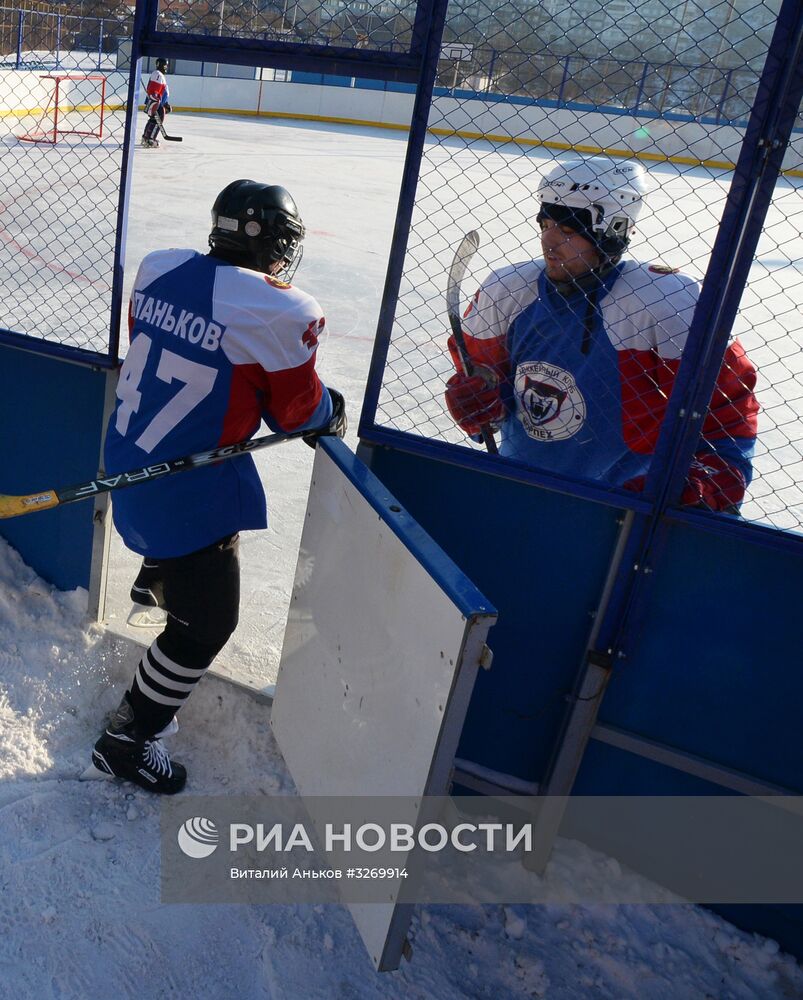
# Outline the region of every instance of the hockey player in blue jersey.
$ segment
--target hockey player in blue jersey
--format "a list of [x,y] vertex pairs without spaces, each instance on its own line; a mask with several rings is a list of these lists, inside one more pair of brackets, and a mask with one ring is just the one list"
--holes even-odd
[[[445,398],[451,417],[472,437],[486,427],[501,433],[500,455],[555,473],[592,480],[635,491],[641,490],[654,451],[698,297],[698,282],[668,267],[642,264],[624,257],[646,194],[646,174],[640,163],[592,158],[561,161],[542,177],[537,190],[543,259],[509,266],[489,274],[466,311],[462,325],[467,350],[476,370],[466,376],[454,336],[448,343],[457,371],[448,381]],[[758,407],[754,393],[756,370],[736,339],[728,346],[681,502],[728,513],[737,511],[751,477]]]
[[[285,189],[240,179],[227,186],[214,202],[208,255],[191,250],[156,251],[142,261],[133,287],[129,314],[130,346],[117,383],[117,405],[108,425],[105,447],[105,470],[110,473],[252,438],[263,420],[275,431],[310,431],[305,439],[313,445],[320,434],[344,435],[346,427],[344,397],[323,385],[315,371],[317,343],[327,330],[323,312],[314,298],[289,283],[300,257],[305,230],[295,203]],[[250,454],[119,493],[113,501],[114,524],[128,547],[145,558],[132,596],[141,603],[160,604],[167,614],[165,627],[145,653],[115,715],[95,745],[92,758],[96,768],[156,792],[173,793],[183,788],[187,770],[170,758],[159,737],[175,730],[174,717],[236,627],[239,607],[238,532],[267,527],[265,494]]]

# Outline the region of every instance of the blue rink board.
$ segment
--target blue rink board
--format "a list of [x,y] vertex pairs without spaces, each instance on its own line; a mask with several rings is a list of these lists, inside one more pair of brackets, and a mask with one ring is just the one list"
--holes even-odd
[[457,756],[531,782],[541,779],[566,711],[566,698],[578,673],[619,529],[620,510],[473,470],[469,470],[393,449],[361,446],[357,453],[498,609],[499,619],[487,639],[494,655],[492,669],[478,676]]
[[[90,366],[68,362],[0,344],[0,442],[4,459],[0,492],[17,495],[72,485],[97,476],[102,428],[106,372]],[[93,507],[91,500],[16,518],[0,520],[0,533],[41,577],[63,590],[88,587],[92,555]]]
[[[803,795],[803,741],[801,737],[801,706],[803,702],[803,666],[800,655],[800,602],[803,591],[803,561],[795,551],[772,549],[684,524],[665,525],[651,575],[642,593],[627,658],[616,666],[601,708],[600,721]],[[574,790],[578,794],[723,795],[720,787],[625,751],[592,740],[586,752]],[[803,906],[784,904],[710,907],[738,926],[772,937],[787,951],[803,959]]]
[[[633,627],[625,641],[626,659],[617,661],[598,721],[745,774],[753,779],[803,793],[803,741],[800,737],[803,673],[800,657],[800,596],[803,592],[803,563],[794,552],[767,547],[684,523],[663,524],[651,575],[641,575]],[[591,622],[588,612],[597,605],[616,538],[618,510],[480,472],[437,462],[391,448],[361,446],[359,455],[498,608],[500,620],[488,636],[495,657],[491,671],[478,676],[458,754],[478,764],[532,781],[542,780],[566,708],[563,696],[579,667]],[[578,794],[716,795],[733,793],[682,771],[591,739],[573,791]],[[803,905],[731,905],[711,908],[738,926],[775,938],[783,949],[803,959]],[[644,844],[646,872],[650,870],[649,843]]]
[[653,562],[653,573],[644,578],[632,634],[626,643],[627,659],[617,662],[600,713],[600,721],[645,736],[750,775],[759,780],[803,794],[803,742],[801,738],[803,694],[803,661],[800,654],[803,559],[794,551],[767,548],[731,535],[720,535],[685,523],[665,524]]
[[[592,740],[586,751],[574,790],[575,794],[637,795],[641,794],[681,796],[731,794],[719,786],[612,746]],[[803,961],[803,904],[730,904],[706,906],[744,931],[762,934],[778,942],[781,948]],[[648,877],[653,869],[661,870],[660,862],[649,854],[649,842],[642,840],[639,845],[643,850],[643,865],[638,869]],[[607,850],[616,857],[616,844],[609,844]],[[627,855],[633,858],[633,846],[628,845]]]

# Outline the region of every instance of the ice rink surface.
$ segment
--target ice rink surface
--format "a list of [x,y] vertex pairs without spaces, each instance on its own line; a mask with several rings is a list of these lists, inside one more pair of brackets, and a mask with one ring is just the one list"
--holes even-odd
[[[206,249],[210,209],[216,195],[230,181],[243,176],[288,187],[299,207],[308,232],[295,282],[321,301],[331,333],[318,351],[321,377],[346,395],[351,428],[346,441],[353,446],[379,310],[406,149],[406,133],[341,125],[177,113],[167,117],[168,131],[185,139],[153,150],[135,149],[125,262],[127,290],[145,253],[165,246]],[[432,137],[427,144],[378,423],[466,444],[446,413],[440,395],[451,368],[446,351],[445,276],[454,246],[468,229],[479,228],[482,242],[462,288],[468,297],[490,267],[539,255],[533,191],[557,154],[545,149]],[[6,140],[4,159],[20,195],[2,207],[5,227],[0,256],[11,253],[20,276],[19,293],[5,308],[11,328],[48,330],[66,312],[72,317],[59,334],[74,343],[104,349],[103,303],[107,303],[114,229],[112,178],[119,158],[120,116],[111,116],[105,141],[38,147]],[[735,328],[760,371],[758,393],[761,406],[755,477],[742,512],[746,518],[785,528],[803,527],[803,393],[798,384],[803,369],[800,234],[803,229],[803,180],[786,178],[779,181]],[[243,594],[240,626],[220,658],[222,669],[259,688],[273,681],[277,669],[313,454],[303,443],[292,443],[255,455],[269,497],[269,531],[242,536]],[[649,166],[651,192],[630,251],[638,260],[663,262],[701,278],[705,272],[732,175],[729,171],[660,164]],[[128,589],[139,564],[114,535],[107,610],[112,628],[121,628],[129,608]]]

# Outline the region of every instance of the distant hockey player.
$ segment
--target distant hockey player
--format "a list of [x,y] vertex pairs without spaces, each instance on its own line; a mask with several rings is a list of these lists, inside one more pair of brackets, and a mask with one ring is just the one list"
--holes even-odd
[[147,148],[160,146],[157,135],[167,113],[173,111],[169,102],[169,90],[165,76],[169,68],[169,61],[164,58],[156,58],[156,69],[151,73],[146,90],[145,111],[148,118],[143,133],[141,142],[142,146]]
[[[130,347],[120,374],[116,408],[109,422],[105,447],[105,471],[112,473],[252,438],[263,419],[274,431],[310,431],[307,441],[314,446],[319,435],[344,435],[346,424],[344,397],[323,385],[315,370],[317,343],[327,327],[317,300],[289,283],[300,257],[305,230],[293,199],[283,188],[240,179],[228,185],[214,201],[209,255],[185,248],[152,252],[141,262],[130,303]],[[251,455],[246,455],[166,478],[116,495],[113,505],[114,522],[126,545],[145,558],[131,598],[166,608],[166,626],[144,655],[114,717],[95,745],[92,760],[98,769],[156,792],[175,793],[186,783],[186,768],[171,760],[159,737],[175,730],[174,717],[237,626],[239,599],[238,532],[267,526],[265,495]]]
[[[537,190],[543,259],[508,266],[488,275],[462,320],[467,350],[476,368],[471,378],[465,374],[454,335],[448,341],[457,372],[449,378],[444,399],[453,418],[468,435],[476,436],[484,426],[501,432],[500,454],[554,472],[640,491],[658,438],[699,292],[698,282],[670,268],[623,259],[644,200],[646,173],[639,163],[592,158],[560,162],[541,179]],[[758,406],[754,393],[756,370],[736,339],[727,350],[681,502],[728,513],[737,511],[751,478]]]

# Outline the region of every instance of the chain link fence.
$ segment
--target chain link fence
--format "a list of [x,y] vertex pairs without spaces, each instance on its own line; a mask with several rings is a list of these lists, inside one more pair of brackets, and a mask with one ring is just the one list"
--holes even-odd
[[[736,0],[709,8],[693,3],[575,0],[526,6],[510,0],[491,9],[479,4],[452,5],[430,118],[397,310],[374,423],[466,449],[484,449],[450,415],[443,395],[448,381],[463,364],[450,358],[444,295],[450,263],[463,234],[477,229],[481,246],[469,264],[460,299],[469,359],[485,372],[456,410],[492,413],[501,462],[519,463],[555,475],[626,490],[642,490],[677,372],[702,280],[717,282],[720,276],[706,272],[780,3]],[[784,528],[803,527],[802,394],[796,387],[801,355],[803,277],[799,249],[803,218],[803,141],[795,133],[734,329],[684,495],[684,503],[705,505]],[[592,281],[567,280],[564,249],[539,230],[559,228],[566,246],[600,206],[588,199],[590,216],[539,220],[539,185],[577,161],[611,177],[634,162],[644,168],[645,191],[629,245],[620,260],[592,245]],[[552,187],[545,200],[561,202]]]
[[0,69],[31,70],[112,70],[117,68],[117,54],[123,39],[130,38],[133,17],[129,7],[109,5],[105,16],[85,16],[50,10],[54,5],[37,4],[34,8],[14,6],[0,6]]
[[370,48],[381,52],[404,52],[410,49],[417,3],[400,0],[361,1],[344,3],[337,0],[287,0],[265,3],[254,0],[196,0],[192,4],[182,0],[164,0],[159,7],[157,29],[178,34],[188,33],[242,40],[284,41],[311,45],[322,50]]
[[733,331],[744,344],[759,373],[757,392],[761,407],[754,465],[754,475],[742,513],[747,518],[768,523],[778,528],[799,530],[803,525],[803,340],[803,253],[800,246],[803,229],[803,179],[788,175],[778,180]]
[[87,18],[38,10],[0,10],[0,41],[3,65],[0,69],[0,145],[3,167],[0,177],[0,327],[3,331],[108,356],[114,259],[118,236],[118,203],[123,153],[127,75],[116,69],[117,49],[131,33],[131,8],[122,6],[108,9],[107,16]]

